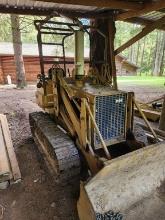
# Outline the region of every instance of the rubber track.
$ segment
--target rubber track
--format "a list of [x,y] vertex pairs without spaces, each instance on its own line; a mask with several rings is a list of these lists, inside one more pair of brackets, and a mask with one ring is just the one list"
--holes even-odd
[[[76,148],[74,143],[69,136],[60,129],[57,125],[50,117],[47,113],[41,112],[35,112],[29,114],[29,119],[32,133],[35,141],[37,145],[40,145],[39,149],[41,150],[41,144],[46,150],[47,157],[45,156],[46,163],[49,165],[49,169],[51,169],[56,172],[50,172],[56,174],[56,179],[61,182],[66,182],[74,180],[72,179],[79,176],[80,170],[80,162],[77,148]],[[47,156],[53,162],[48,164]]]

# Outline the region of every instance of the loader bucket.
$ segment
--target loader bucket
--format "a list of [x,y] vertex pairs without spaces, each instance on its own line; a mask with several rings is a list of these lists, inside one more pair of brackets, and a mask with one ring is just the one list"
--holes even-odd
[[78,203],[78,209],[80,220],[109,219],[124,219],[128,220],[145,219],[165,219],[165,142],[161,142],[138,150],[106,162],[105,167],[94,177],[86,184],[81,184],[80,197]]

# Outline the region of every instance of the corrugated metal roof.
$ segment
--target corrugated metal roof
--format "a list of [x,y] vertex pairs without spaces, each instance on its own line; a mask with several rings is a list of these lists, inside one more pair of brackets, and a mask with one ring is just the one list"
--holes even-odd
[[[38,1],[24,0],[0,0],[0,5],[8,8],[13,7],[16,9],[17,8],[21,8],[23,10],[27,9],[31,9],[32,10],[37,9],[42,11],[43,10],[65,10],[69,9],[72,10],[85,12],[90,11],[97,11],[101,10],[97,8],[97,7],[77,5],[67,4],[63,4],[47,2]],[[104,8],[100,9],[103,10]]]
[[165,17],[165,13],[164,12],[154,11],[149,13],[148,13],[144,15],[140,16],[142,18],[155,21],[156,20],[162,18],[164,15]]
[[[5,13],[3,12],[13,13],[28,14],[32,13],[34,16],[35,12],[37,16],[37,14],[44,15],[49,15],[53,12],[61,13],[65,14],[70,13],[72,16],[72,13],[81,13],[80,17],[89,15],[93,14],[93,16],[101,12],[106,12],[111,10],[113,9],[105,8],[101,8],[90,6],[77,5],[69,4],[64,4],[48,2],[41,1],[23,0],[0,0],[0,12]],[[139,16],[138,18],[145,21],[154,21],[160,18],[165,15],[165,8],[160,10],[162,11],[156,11],[143,15]],[[128,0],[128,2],[142,3],[146,3],[149,1],[147,0]],[[152,2],[156,2],[159,0],[152,0]],[[120,13],[122,11],[120,10],[115,10]],[[122,2],[127,2],[126,0],[122,0]],[[140,23],[140,20],[138,24],[143,24],[143,22]],[[98,2],[101,1],[102,0],[98,0]],[[108,1],[111,2],[111,0]]]
[[[24,9],[38,10],[42,11],[57,10],[59,11],[66,10],[74,11],[79,12],[97,12],[105,10],[108,10],[108,8],[101,8],[90,6],[67,4],[53,3],[49,1],[49,2],[40,1],[24,0],[0,0],[0,7],[12,8],[26,10]],[[147,0],[130,0],[126,1],[126,0],[123,2],[127,2],[144,3],[149,1]],[[153,2],[159,1],[157,0],[153,0]],[[107,0],[107,2],[109,1],[109,3],[111,2],[110,0]],[[100,1],[102,0],[98,0],[98,2]],[[78,3],[78,0],[77,1]],[[90,0],[89,1],[90,3]]]

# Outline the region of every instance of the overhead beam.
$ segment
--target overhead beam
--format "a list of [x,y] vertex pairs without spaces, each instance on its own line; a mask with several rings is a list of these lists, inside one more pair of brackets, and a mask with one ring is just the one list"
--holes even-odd
[[146,14],[153,11],[157,11],[165,8],[165,0],[159,0],[159,1],[147,3],[145,3],[143,9],[139,10],[137,9],[134,11],[130,11],[119,14],[116,16],[116,20],[123,20],[121,21],[128,19],[128,18],[137,17],[141,15]]
[[87,19],[94,18],[105,18],[109,17],[111,13],[108,9],[102,12],[96,11],[98,12],[92,11],[87,11],[83,10],[80,12],[78,12],[72,9],[68,9],[54,8],[47,9],[33,8],[26,8],[10,6],[6,7],[6,5],[4,5],[0,4],[0,13],[5,14],[13,14],[26,15],[47,16],[54,15],[54,17],[59,17],[63,15],[66,16],[74,18],[76,17],[79,18],[89,18]]
[[[145,18],[136,17],[134,18],[130,18],[124,21],[126,22],[133,23],[145,26],[148,25],[150,25],[154,22],[151,20],[149,20]],[[161,30],[164,30],[165,32],[165,24],[163,25],[157,29]]]
[[12,14],[27,15],[45,16],[50,15],[50,13],[54,10],[40,10],[36,8],[31,9],[29,8],[24,8],[24,9],[20,7],[17,7],[17,8],[13,6],[7,7],[5,6],[7,5],[1,5],[0,3],[0,13],[7,14]]
[[139,40],[145,36],[149,33],[153,31],[155,29],[161,27],[164,23],[165,25],[165,16],[156,21],[151,24],[148,25],[142,29],[142,31],[128,41],[117,49],[115,51],[115,55],[119,54],[120,53],[127,48]]
[[11,14],[28,15],[44,16],[48,16],[52,14],[56,17],[60,16],[61,14],[64,15],[73,17],[86,18],[94,18],[98,16],[99,17],[106,17],[109,15],[105,15],[101,13],[89,12],[78,12],[71,10],[57,9],[53,8],[47,9],[42,9],[32,8],[34,9],[29,8],[15,7],[14,6],[6,7],[6,5],[1,5],[0,3],[0,13],[5,14]]
[[142,9],[144,5],[140,3],[135,2],[131,2],[123,0],[34,0],[37,1],[48,2],[55,3],[71,5],[77,5],[88,6],[92,6],[100,8],[118,9],[125,9],[134,10],[138,10]]

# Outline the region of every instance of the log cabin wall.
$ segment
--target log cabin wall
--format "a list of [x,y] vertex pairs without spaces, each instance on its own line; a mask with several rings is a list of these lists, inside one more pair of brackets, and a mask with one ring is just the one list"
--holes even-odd
[[4,77],[2,65],[1,58],[0,59],[0,84],[3,84],[4,82]]
[[[0,58],[1,62],[0,75],[0,83],[2,84],[7,82],[7,75],[10,75],[12,80],[12,83],[15,83],[16,81],[16,69],[14,60],[14,56],[10,55],[12,56],[1,56]],[[37,76],[40,72],[39,56],[24,56],[24,63],[25,67],[26,79],[28,82],[32,82],[36,81],[37,77]],[[48,70],[50,67],[48,64],[45,69]]]
[[138,66],[137,66],[134,64],[126,60],[127,59],[123,56],[117,55],[115,61],[116,59],[116,72],[118,76],[136,76],[137,74]]
[[123,75],[122,74],[122,64],[123,58],[120,56],[116,56],[116,74],[119,76]]
[[[0,84],[8,83],[7,82],[7,75],[10,75],[12,80],[12,84],[16,82],[16,70],[15,66],[14,57],[13,55],[0,55]],[[26,78],[27,82],[35,82],[37,78],[37,76],[40,72],[39,56],[31,56],[27,55],[29,56],[24,56],[24,62],[25,66]],[[138,68],[134,66],[129,63],[125,62],[123,62],[123,57],[119,56],[116,56],[116,63],[117,75],[136,75],[137,69]],[[72,64],[68,64],[67,67],[67,74],[69,68],[69,73],[72,74],[72,69],[73,71],[74,65]],[[50,65],[45,65],[45,71],[47,74],[47,70],[52,66]],[[85,64],[85,73],[87,73],[89,66],[88,64]],[[66,61],[72,61],[73,63],[74,59],[72,58],[66,58]],[[52,60],[54,58],[50,57],[47,57],[48,60]],[[63,67],[63,65],[60,66]]]
[[[12,84],[16,82],[16,70],[15,66],[14,57],[13,55],[9,56],[5,55],[1,55],[0,58],[0,84],[8,83],[7,82],[7,75],[10,75],[12,80]],[[24,61],[26,77],[27,82],[34,82],[37,80],[37,76],[40,72],[39,56],[24,56]],[[67,71],[69,68],[69,71],[71,74],[74,67],[73,64],[69,64],[68,66],[67,64]],[[47,74],[48,69],[51,68],[52,65],[47,64],[46,66],[45,64],[45,71]],[[85,66],[85,70],[86,72],[88,68],[88,64],[86,64]],[[52,60],[54,58],[50,57],[47,57],[48,60]],[[73,62],[73,59],[67,58],[68,61],[72,60]],[[63,67],[63,65],[60,66]]]
[[121,70],[121,75],[124,76],[136,76],[137,74],[137,67],[129,64],[130,63],[124,62],[123,62]]

